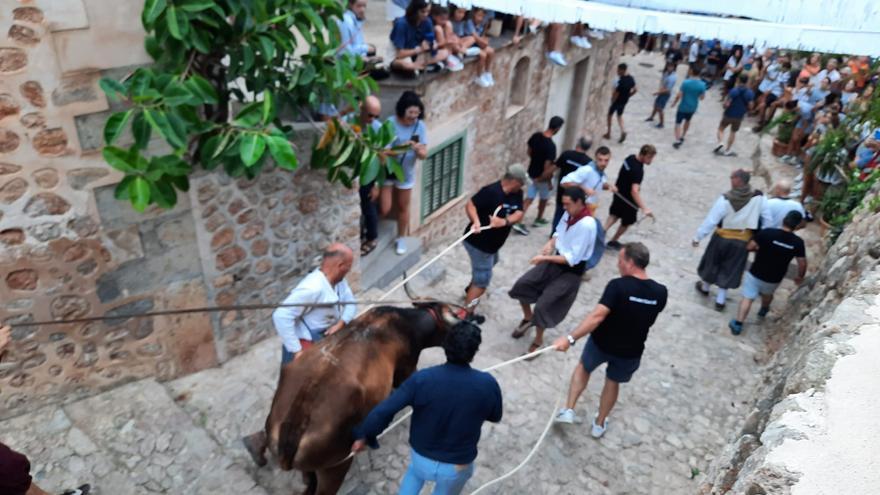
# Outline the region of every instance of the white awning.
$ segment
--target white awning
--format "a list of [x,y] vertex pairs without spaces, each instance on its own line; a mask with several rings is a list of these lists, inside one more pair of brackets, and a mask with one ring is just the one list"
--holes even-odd
[[[477,6],[508,14],[522,15],[548,22],[567,23],[588,23],[593,28],[611,31],[666,33],[684,33],[703,39],[716,38],[730,42],[759,47],[764,46],[824,52],[880,56],[880,32],[809,24],[797,24],[739,19],[709,15],[687,14],[618,6],[581,0],[459,0],[453,3],[463,7]],[[854,0],[856,4],[865,3],[876,9],[874,3],[864,0]],[[688,0],[672,0],[668,4],[688,4]],[[772,5],[781,0],[766,0],[765,4]],[[732,5],[751,3],[746,0],[740,0]],[[651,3],[647,0],[636,1],[632,3]],[[824,4],[830,0],[820,0]]]
[[726,15],[786,24],[802,24],[841,28],[845,30],[880,31],[880,1],[876,0],[740,0],[733,2],[712,2],[704,0],[592,0],[596,2],[624,7],[641,8],[670,12],[700,13],[711,15]]

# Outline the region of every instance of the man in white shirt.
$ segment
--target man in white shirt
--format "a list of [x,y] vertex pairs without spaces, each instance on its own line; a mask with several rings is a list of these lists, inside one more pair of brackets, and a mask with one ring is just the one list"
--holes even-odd
[[822,80],[827,77],[832,85],[833,84],[841,80],[841,73],[837,70],[838,64],[838,60],[835,58],[830,58],[826,64],[826,68],[822,70],[811,79],[812,86],[819,86]]
[[543,346],[543,333],[546,328],[553,328],[565,318],[576,298],[583,274],[598,262],[597,255],[602,256],[604,235],[600,224],[590,214],[585,202],[585,194],[582,189],[574,187],[565,189],[563,196],[564,213],[553,236],[545,245],[539,254],[531,259],[529,264],[536,265],[519,278],[508,293],[510,297],[519,301],[523,312],[523,318],[518,327],[512,334],[512,338],[521,338],[533,325],[536,329],[536,335],[527,352],[532,352]]
[[609,148],[603,146],[597,149],[595,160],[589,164],[579,168],[563,177],[560,181],[560,188],[578,187],[582,189],[586,196],[586,204],[589,209],[593,215],[598,207],[598,195],[600,190],[607,190],[616,191],[616,186],[607,183],[607,179],[604,172],[610,162],[611,152]]
[[696,290],[704,296],[709,296],[710,285],[718,285],[718,291],[715,303],[715,309],[721,311],[725,308],[727,290],[739,288],[748,258],[747,245],[758,226],[765,203],[765,198],[762,193],[749,185],[750,175],[746,170],[738,169],[732,173],[730,179],[731,189],[718,198],[698,230],[692,242],[693,247],[697,247],[702,239],[711,234],[711,239],[700,261],[698,272],[701,280],[696,283]]
[[791,182],[787,180],[780,180],[774,186],[772,192],[773,196],[767,200],[761,214],[761,228],[766,229],[770,228],[779,229],[783,228],[783,221],[786,215],[792,211],[796,211],[800,213],[802,217],[805,217],[805,211],[802,204],[798,201],[793,199],[789,199],[791,188]]
[[688,65],[693,66],[698,63],[699,58],[701,41],[695,38],[691,42],[689,47],[688,58]]
[[[303,278],[282,303],[286,305],[315,303],[329,306],[307,306],[279,307],[273,313],[272,317],[275,328],[282,340],[282,365],[291,362],[297,354],[312,343],[336,332],[355,317],[356,309],[354,295],[344,278],[352,267],[353,254],[350,248],[340,243],[333,243],[323,252],[321,266]],[[350,304],[335,304],[341,302]]]

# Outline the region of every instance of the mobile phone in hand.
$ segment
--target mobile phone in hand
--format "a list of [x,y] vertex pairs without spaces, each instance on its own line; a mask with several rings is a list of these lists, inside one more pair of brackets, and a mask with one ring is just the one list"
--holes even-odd
[[420,138],[419,135],[416,134],[411,137],[411,141],[415,143],[419,143],[420,142]]

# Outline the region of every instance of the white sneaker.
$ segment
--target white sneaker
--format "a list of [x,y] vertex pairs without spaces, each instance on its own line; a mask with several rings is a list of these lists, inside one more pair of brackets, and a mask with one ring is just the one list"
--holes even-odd
[[485,72],[486,78],[489,82],[491,86],[494,86],[496,84],[493,76],[491,72]]
[[604,38],[604,32],[599,30],[589,30],[588,32],[589,36],[590,36],[598,40],[603,40]]
[[555,64],[563,67],[567,66],[567,62],[564,57],[560,52],[554,51],[550,51],[552,52],[547,53],[547,57],[551,62]]
[[592,46],[590,42],[584,37],[576,36],[572,36],[571,39],[572,43],[577,46],[584,49],[590,49]]
[[463,70],[463,63],[458,58],[453,55],[451,55],[447,58],[446,63],[447,69],[453,72],[457,72]]
[[608,426],[608,417],[605,421],[605,424],[601,426],[596,423],[596,419],[598,415],[598,412],[594,417],[592,423],[591,434],[593,438],[601,438],[604,434]]
[[397,255],[402,255],[406,253],[407,249],[403,238],[398,238],[395,242],[395,251]]
[[465,55],[467,56],[474,57],[479,55],[480,53],[480,48],[477,46],[471,46],[465,51]]
[[491,86],[491,85],[487,79],[486,80],[485,74],[483,74],[479,76],[474,78],[474,83],[478,85],[483,88],[487,88]]
[[573,424],[579,420],[572,409],[565,408],[561,408],[556,416],[554,420],[556,423],[567,424]]

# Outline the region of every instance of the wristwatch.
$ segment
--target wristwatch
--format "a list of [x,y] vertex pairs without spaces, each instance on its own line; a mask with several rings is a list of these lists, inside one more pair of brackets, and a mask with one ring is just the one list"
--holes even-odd
[[570,334],[566,336],[568,341],[571,344],[569,345],[574,345],[576,341],[576,339]]

